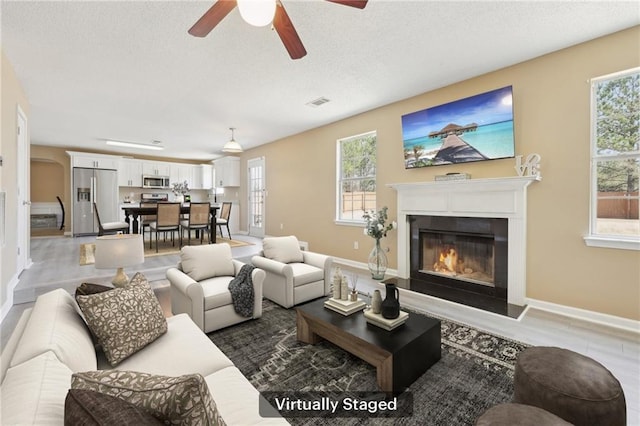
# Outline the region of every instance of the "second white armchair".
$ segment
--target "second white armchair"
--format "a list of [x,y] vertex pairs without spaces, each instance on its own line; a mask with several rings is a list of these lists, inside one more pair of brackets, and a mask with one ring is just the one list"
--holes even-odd
[[299,242],[295,236],[269,237],[263,239],[263,251],[252,258],[252,264],[266,272],[263,288],[264,297],[286,308],[314,299],[328,295],[330,290],[330,278],[333,258],[322,254],[301,250]]

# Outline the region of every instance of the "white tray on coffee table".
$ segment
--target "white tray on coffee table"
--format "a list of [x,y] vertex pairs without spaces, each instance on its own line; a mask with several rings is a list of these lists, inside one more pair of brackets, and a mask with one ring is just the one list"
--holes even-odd
[[376,314],[370,309],[366,309],[363,313],[366,320],[369,323],[384,329],[390,331],[398,327],[406,322],[409,316],[408,312],[400,311],[398,318],[392,319],[388,319],[384,318],[381,314]]

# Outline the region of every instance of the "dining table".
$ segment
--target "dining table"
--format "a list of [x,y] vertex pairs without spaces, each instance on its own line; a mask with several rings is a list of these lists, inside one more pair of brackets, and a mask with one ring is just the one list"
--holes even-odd
[[[125,222],[130,224],[131,232],[135,234],[141,233],[140,217],[146,215],[154,215],[158,212],[156,207],[142,207],[134,205],[129,206],[123,206],[122,209],[125,215]],[[216,243],[216,213],[219,207],[217,206],[211,205],[209,211],[210,211],[211,243]],[[190,208],[189,203],[182,203],[180,210],[180,214],[189,214]]]

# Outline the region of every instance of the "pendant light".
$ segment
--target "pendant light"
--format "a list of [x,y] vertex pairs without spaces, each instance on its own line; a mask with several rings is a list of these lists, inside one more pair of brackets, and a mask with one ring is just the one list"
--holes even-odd
[[223,152],[232,153],[239,153],[243,152],[243,148],[240,145],[240,144],[235,141],[234,136],[234,132],[235,128],[232,127],[228,129],[232,130],[231,131],[231,140],[227,142],[224,146],[222,150]]

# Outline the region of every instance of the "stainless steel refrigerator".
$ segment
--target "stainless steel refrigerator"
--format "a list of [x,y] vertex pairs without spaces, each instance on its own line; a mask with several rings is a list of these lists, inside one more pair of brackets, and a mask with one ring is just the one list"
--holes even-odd
[[96,203],[100,217],[101,223],[119,221],[118,200],[118,188],[117,171],[113,170],[82,168],[73,168],[73,235],[93,235],[98,233],[98,223],[94,209],[93,203]]

